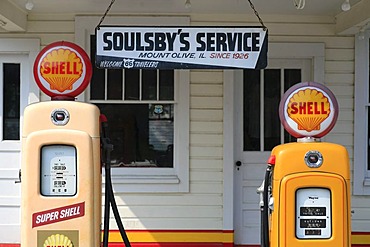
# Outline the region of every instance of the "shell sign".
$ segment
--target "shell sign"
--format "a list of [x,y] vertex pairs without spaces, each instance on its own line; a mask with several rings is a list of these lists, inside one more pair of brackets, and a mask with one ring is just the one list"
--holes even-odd
[[73,98],[82,93],[89,83],[92,75],[92,66],[89,58],[85,51],[76,44],[64,41],[59,41],[46,46],[38,55],[34,64],[33,73],[34,71],[34,77],[38,86],[44,93],[53,98],[58,97]]
[[43,247],[74,247],[73,244],[70,239],[66,236],[62,234],[54,234],[50,236],[44,241]]
[[314,82],[303,82],[295,85],[286,91],[280,103],[279,110],[280,119],[285,129],[292,135],[298,138],[307,137],[315,137],[319,138],[327,134],[335,125],[338,115],[338,103],[333,93],[328,88],[321,84]]

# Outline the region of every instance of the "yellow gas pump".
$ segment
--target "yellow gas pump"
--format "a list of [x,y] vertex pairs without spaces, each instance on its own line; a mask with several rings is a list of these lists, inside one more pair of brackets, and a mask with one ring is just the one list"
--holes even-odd
[[330,143],[320,142],[320,138],[329,132],[334,126],[338,113],[338,105],[334,96],[329,89],[318,83],[310,82],[296,84],[285,93],[280,104],[280,118],[288,132],[298,138],[297,143],[292,143],[276,146],[272,151],[263,185],[258,190],[261,195],[262,227],[261,236],[262,246],[283,247],[318,246],[316,247],[337,246],[350,247],[351,224],[350,213],[350,168],[348,155],[346,149],[341,145]]
[[22,145],[22,189],[21,218],[21,246],[26,247],[57,247],[100,246],[101,202],[101,175],[99,109],[93,105],[74,101],[74,98],[84,90],[90,81],[92,69],[90,61],[86,53],[78,46],[72,43],[62,41],[53,43],[45,47],[38,55],[35,62],[33,71],[36,82],[42,91],[51,97],[52,101],[33,104],[28,106],[25,110],[23,118]]

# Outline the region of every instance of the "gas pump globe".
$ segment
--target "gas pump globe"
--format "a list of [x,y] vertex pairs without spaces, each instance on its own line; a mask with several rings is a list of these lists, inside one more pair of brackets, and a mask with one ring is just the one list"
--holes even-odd
[[334,95],[328,88],[321,84],[313,82],[299,83],[288,89],[282,98],[279,108],[279,116],[284,127],[289,133],[297,138],[297,142],[279,145],[274,148],[268,161],[265,178],[261,186],[256,191],[260,194],[261,220],[261,243],[263,247],[316,246],[322,247],[329,246],[337,246],[350,247],[351,224],[350,213],[350,173],[348,153],[344,147],[333,143],[321,142],[320,138],[326,135],[334,127],[338,114],[338,104]]

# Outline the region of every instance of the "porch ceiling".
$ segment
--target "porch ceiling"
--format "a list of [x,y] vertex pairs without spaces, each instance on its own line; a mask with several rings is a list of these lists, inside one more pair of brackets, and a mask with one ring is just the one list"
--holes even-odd
[[[253,13],[250,8],[247,0],[191,0],[191,10],[184,8],[185,0],[116,0],[111,10],[112,13],[133,13],[184,13],[188,12],[221,14],[224,13]],[[341,6],[344,0],[306,0],[305,8],[299,11],[294,7],[293,0],[252,0],[259,13],[268,15],[273,14],[280,15],[307,15],[334,16],[342,11]],[[111,0],[29,0],[34,3],[34,7],[32,11],[36,13],[101,13],[105,11]],[[25,11],[25,4],[28,0],[7,0],[14,3]],[[352,5],[353,5],[361,0],[349,0]]]
[[[251,9],[247,0],[191,0],[191,8],[185,8],[185,0],[116,0],[111,9],[109,14],[127,13],[134,14],[138,13],[159,14],[187,14],[191,13],[202,14],[243,14],[250,15],[254,13]],[[12,25],[3,25],[0,20],[0,27],[8,31],[25,31],[25,26],[18,20],[21,14],[27,19],[27,14],[89,14],[102,15],[112,0],[1,0],[0,3],[4,4],[12,5],[13,9],[9,12],[9,5],[6,9],[0,6],[0,19]],[[267,15],[294,15],[325,16],[342,18],[341,22],[345,23],[355,16],[359,24],[358,13],[351,15],[355,6],[360,4],[370,6],[370,0],[350,0],[351,10],[342,14],[341,6],[344,0],[305,0],[305,5],[304,9],[296,9],[294,5],[294,0],[251,0],[262,18]],[[24,7],[27,1],[31,1],[34,5],[31,12]],[[361,18],[361,22],[366,21],[370,15],[368,10]],[[346,31],[348,27],[337,27],[338,32]],[[358,23],[351,23],[352,26]]]

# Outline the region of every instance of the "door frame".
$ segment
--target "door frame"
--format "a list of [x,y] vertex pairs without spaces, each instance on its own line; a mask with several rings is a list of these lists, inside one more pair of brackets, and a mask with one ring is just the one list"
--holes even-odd
[[[20,119],[20,139],[13,141],[4,141],[0,146],[0,152],[8,156],[8,154],[16,160],[12,166],[0,166],[0,179],[19,187],[19,188],[15,188],[20,191],[20,185],[13,182],[19,179],[19,173],[21,157],[21,146],[23,119],[23,110],[28,104],[39,101],[39,90],[33,78],[33,64],[40,49],[40,39],[28,39],[0,38],[0,56],[15,57],[9,59],[9,61],[20,62],[21,66]],[[1,224],[0,230],[6,238],[1,239],[3,242],[16,243],[20,243],[20,205],[21,203],[20,192],[19,195],[10,196],[0,196],[0,205],[4,210],[8,209],[17,211],[18,215],[11,214],[4,218],[3,217],[1,222],[6,222]],[[2,116],[0,116],[0,121],[3,121]],[[9,163],[9,159],[5,162]],[[8,232],[12,234],[5,234]]]
[[[224,156],[223,173],[224,179],[223,202],[224,207],[223,212],[223,230],[234,230],[234,240],[237,235],[239,230],[235,224],[237,217],[240,217],[235,210],[234,196],[235,190],[235,163],[240,157],[238,158],[237,135],[241,133],[236,133],[236,126],[238,123],[235,118],[241,113],[236,111],[237,100],[235,96],[236,91],[235,84],[236,81],[241,80],[240,75],[242,73],[237,73],[237,70],[224,70],[224,117]],[[300,59],[305,58],[312,59],[312,77],[314,81],[324,83],[325,72],[324,68],[325,62],[325,43],[270,43],[269,45],[268,58],[295,58]]]

